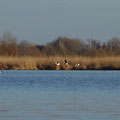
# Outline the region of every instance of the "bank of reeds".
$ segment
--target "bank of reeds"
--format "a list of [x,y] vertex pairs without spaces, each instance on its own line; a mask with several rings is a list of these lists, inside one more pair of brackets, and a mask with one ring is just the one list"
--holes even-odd
[[[58,56],[54,57],[0,57],[0,69],[7,70],[120,70],[120,57],[97,57],[93,58],[89,57],[61,57]],[[67,65],[64,64],[64,60],[66,59],[67,60],[69,64]],[[57,61],[61,63],[60,65],[56,65],[56,63]],[[75,65],[78,64],[80,65]]]

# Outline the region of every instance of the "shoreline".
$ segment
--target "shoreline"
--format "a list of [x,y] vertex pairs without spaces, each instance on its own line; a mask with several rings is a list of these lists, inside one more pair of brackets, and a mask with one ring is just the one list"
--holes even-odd
[[[71,57],[63,57],[59,56],[51,57],[42,56],[40,57],[0,57],[0,69],[3,70],[120,70],[120,57],[96,57],[92,58],[88,57],[77,57],[79,56]],[[64,64],[64,60],[66,59],[67,60],[69,64]],[[58,62],[61,64],[56,64],[56,62]]]

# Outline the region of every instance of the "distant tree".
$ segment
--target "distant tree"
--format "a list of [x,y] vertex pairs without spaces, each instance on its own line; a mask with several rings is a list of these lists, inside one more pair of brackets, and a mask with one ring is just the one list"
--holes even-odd
[[19,47],[19,55],[22,56],[39,56],[40,54],[40,52],[38,48],[34,45],[25,40],[24,40],[20,42]]
[[45,45],[36,45],[29,42],[25,40],[21,41],[18,45],[16,36],[15,36],[9,32],[5,32],[0,39],[0,55],[3,56],[38,56],[42,55],[47,56],[57,56],[55,55],[64,56],[87,56],[91,57],[100,56],[100,57],[105,56],[120,56],[120,38],[116,38],[114,37],[108,41],[103,43],[100,42],[100,41],[93,39],[88,39],[87,41],[83,41],[83,40],[77,38],[59,37],[53,41]]
[[1,49],[1,55],[8,56],[17,56],[18,55],[18,51],[17,38],[9,32],[5,32],[2,37],[0,41]]
[[109,52],[111,52],[112,55],[120,55],[120,39],[118,38],[114,38],[116,37],[113,38],[107,42],[107,48]]
[[85,47],[85,43],[79,39],[72,39],[64,37],[58,37],[56,40],[46,45],[49,46],[50,46],[55,49],[53,50],[57,52],[54,52],[58,55],[66,56],[67,54],[67,56],[72,55],[83,55],[84,53]]
[[101,47],[101,44],[99,40],[91,39],[86,40],[88,41],[88,43],[89,47],[93,48],[98,49]]

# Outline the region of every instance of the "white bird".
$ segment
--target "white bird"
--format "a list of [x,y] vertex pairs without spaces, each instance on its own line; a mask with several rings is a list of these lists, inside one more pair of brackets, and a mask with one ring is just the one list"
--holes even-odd
[[78,63],[74,65],[77,67],[81,65]]
[[0,70],[0,74],[1,73],[4,71]]
[[60,64],[60,62],[56,62],[56,65],[59,66]]

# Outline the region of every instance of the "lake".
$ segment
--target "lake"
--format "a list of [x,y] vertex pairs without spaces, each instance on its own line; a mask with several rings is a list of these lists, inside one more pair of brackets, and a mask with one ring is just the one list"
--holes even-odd
[[120,118],[120,71],[24,71],[4,70],[0,75],[0,120],[119,120]]

